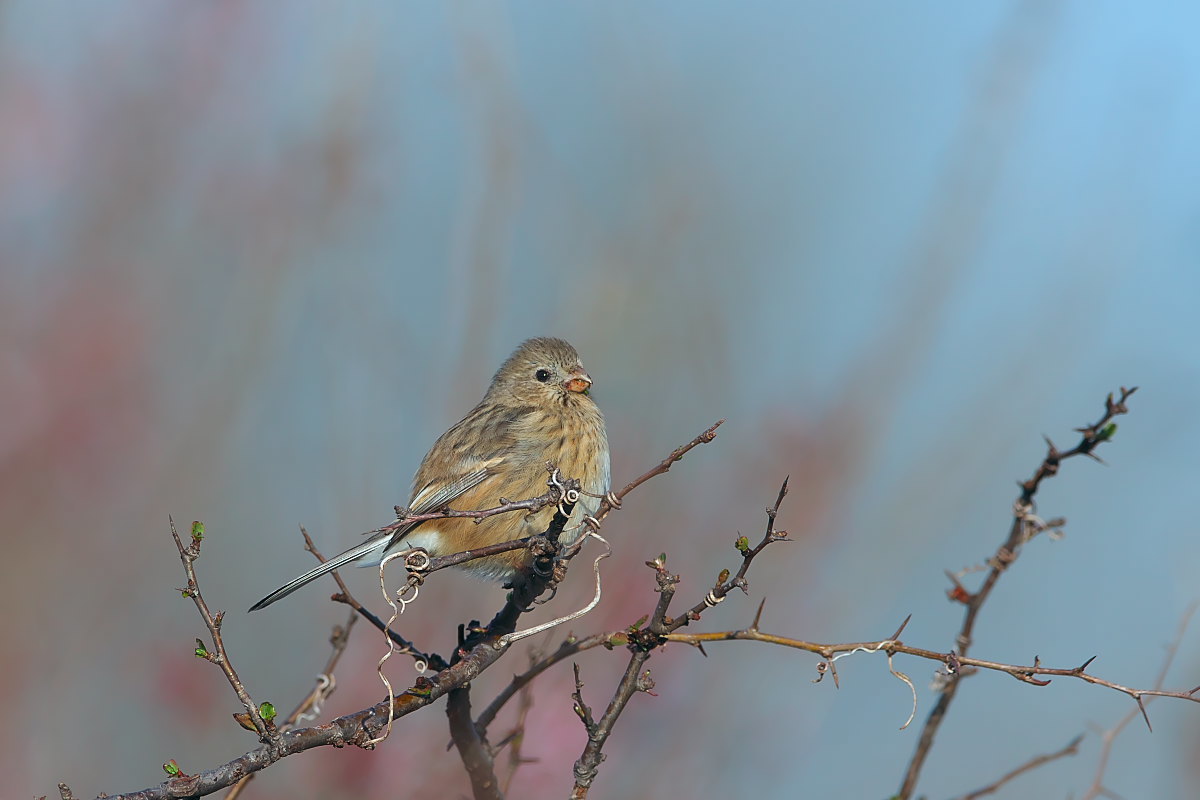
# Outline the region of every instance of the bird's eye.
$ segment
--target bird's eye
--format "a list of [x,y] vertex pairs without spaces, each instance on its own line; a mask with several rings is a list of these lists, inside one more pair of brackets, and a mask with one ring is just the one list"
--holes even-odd
[[535,373],[535,377],[537,381],[544,383],[550,379],[551,375],[550,370],[544,369],[538,369]]

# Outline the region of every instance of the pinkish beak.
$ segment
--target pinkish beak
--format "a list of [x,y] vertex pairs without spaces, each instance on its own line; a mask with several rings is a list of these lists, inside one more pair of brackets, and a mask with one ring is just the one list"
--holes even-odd
[[587,391],[591,385],[592,381],[589,375],[581,369],[577,369],[571,373],[571,377],[563,383],[564,388],[568,391],[576,393],[583,393]]

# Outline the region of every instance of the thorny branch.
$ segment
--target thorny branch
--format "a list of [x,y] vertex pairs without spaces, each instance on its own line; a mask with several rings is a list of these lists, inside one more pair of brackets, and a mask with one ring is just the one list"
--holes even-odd
[[[659,600],[645,627],[635,624],[625,635],[631,655],[625,671],[607,708],[599,720],[591,721],[591,710],[583,705],[579,685],[576,694],[576,708],[588,731],[588,742],[573,769],[575,783],[570,797],[574,800],[586,798],[604,757],[603,748],[611,734],[614,725],[636,692],[641,691],[653,694],[654,683],[649,670],[644,668],[653,651],[667,641],[671,632],[700,618],[703,611],[718,604],[736,587],[745,591],[748,586],[745,575],[756,557],[768,544],[787,540],[787,532],[775,530],[775,522],[782,502],[787,493],[788,482],[785,478],[774,505],[766,509],[768,520],[764,537],[753,549],[744,537],[739,537],[735,545],[744,559],[736,575],[731,578],[728,569],[721,572],[713,589],[703,599],[679,618],[670,618],[667,613],[676,592],[680,578],[666,570],[665,554],[645,564],[655,571],[656,584]],[[580,713],[580,706],[586,713]]]
[[[110,800],[164,800],[207,795],[231,786],[290,755],[321,746],[363,746],[375,739],[389,718],[398,719],[429,705],[454,690],[466,686],[499,659],[509,649],[501,636],[515,629],[516,622],[555,577],[554,569],[535,570],[535,578],[513,588],[505,605],[486,628],[472,627],[456,652],[453,661],[429,677],[420,676],[409,689],[395,696],[390,706],[385,701],[315,726],[282,730],[268,726],[231,668],[220,635],[220,615],[210,615],[196,584],[192,563],[199,554],[199,539],[194,532],[192,545],[184,545],[171,525],[189,579],[184,595],[192,597],[210,629],[216,654],[211,659],[225,670],[263,741],[263,746],[216,767],[192,775],[177,770],[168,781],[136,792],[105,796]],[[603,501],[596,516],[600,522],[625,496],[651,478],[669,470],[672,464],[697,445],[712,441],[721,420],[620,491]],[[560,549],[556,540],[567,520],[560,512],[543,538],[554,545],[539,558],[551,563]],[[449,516],[483,517],[522,507],[507,502],[500,507],[479,512],[436,512],[430,519]],[[529,537],[534,540],[509,547],[537,546],[539,537]],[[60,793],[64,798],[72,796],[69,787],[62,783]],[[472,551],[472,558],[486,554],[482,548]],[[545,497],[517,503],[539,503]],[[409,517],[399,525],[417,520]]]
[[763,642],[807,651],[820,655],[824,660],[818,667],[818,681],[839,654],[859,651],[909,655],[940,663],[946,676],[958,674],[965,666],[1005,673],[1022,682],[1037,686],[1046,686],[1052,681],[1034,676],[1071,677],[1125,694],[1141,704],[1143,698],[1170,697],[1200,703],[1200,686],[1187,690],[1164,690],[1159,687],[1144,689],[1126,686],[1088,673],[1086,669],[1095,659],[1094,655],[1078,667],[1068,668],[1043,667],[1036,657],[1032,665],[1018,665],[961,656],[953,652],[943,653],[907,645],[897,638],[898,633],[892,637],[875,641],[832,644],[815,643],[762,632],[757,627],[762,609],[761,605],[753,624],[746,629],[694,634],[670,633],[665,635],[665,640],[696,645],[711,642],[743,640]]
[[[965,656],[972,644],[973,631],[978,616],[1000,577],[1019,556],[1021,546],[1036,528],[1030,529],[1035,497],[1043,480],[1056,474],[1065,459],[1083,455],[1099,460],[1093,451],[1101,444],[1111,439],[1116,429],[1113,418],[1128,412],[1126,401],[1138,388],[1122,388],[1116,401],[1110,393],[1106,399],[1104,412],[1095,423],[1076,430],[1081,434],[1081,441],[1072,449],[1061,453],[1047,437],[1047,453],[1031,478],[1020,484],[1021,492],[1014,505],[1012,522],[1006,539],[989,562],[989,570],[980,588],[974,593],[962,591],[961,585],[956,585],[950,596],[968,606],[956,641],[959,657]],[[928,716],[896,797],[897,800],[908,800],[913,794],[921,771],[942,722],[958,690],[961,675],[956,673],[949,677],[936,704]]]

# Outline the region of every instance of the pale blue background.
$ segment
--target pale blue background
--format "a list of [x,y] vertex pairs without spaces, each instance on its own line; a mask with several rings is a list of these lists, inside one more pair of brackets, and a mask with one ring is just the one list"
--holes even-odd
[[[1070,519],[1063,542],[1036,541],[1000,585],[978,626],[975,656],[1071,667],[1096,654],[1095,673],[1126,684],[1148,686],[1197,586],[1200,239],[1200,14],[1187,3],[619,3],[523,4],[10,2],[0,5],[0,495],[4,510],[5,716],[0,762],[14,794],[40,796],[65,779],[83,796],[156,784],[168,757],[190,771],[228,760],[254,743],[230,728],[236,704],[214,670],[190,657],[199,619],[171,590],[183,581],[164,520],[205,519],[211,531],[199,569],[211,605],[228,609],[228,641],[252,693],[290,708],[324,660],[327,626],[343,616],[316,587],[251,618],[240,609],[308,563],[294,529],[305,522],[328,553],[386,519],[429,443],[477,400],[496,365],[525,335],[560,334],[579,346],[609,420],[615,479],[622,483],[721,416],[730,419],[716,441],[637,494],[609,524],[615,592],[576,632],[627,625],[654,605],[646,559],[666,549],[692,603],[733,555],[735,532],[755,533],[783,474],[797,486],[780,520],[801,542],[779,547],[753,573],[751,595],[713,611],[701,630],[744,625],[765,593],[765,630],[827,642],[883,637],[911,612],[906,642],[948,650],[961,610],[945,600],[943,571],[979,562],[1003,539],[1016,486],[1041,458],[1043,432],[1065,447],[1119,384],[1143,386],[1101,465],[1072,461],[1039,497],[1043,514]],[[910,696],[875,656],[841,660],[842,689],[812,684],[814,657],[755,645],[730,644],[654,657],[659,698],[637,697],[618,727],[595,790],[599,797],[773,796],[884,797],[895,791],[932,700],[930,663],[898,659],[921,689],[918,723],[900,733]],[[919,789],[933,799],[963,793],[1131,708],[1125,697],[1062,679],[1041,690],[987,674],[963,687]],[[454,796],[468,792],[437,709],[408,725],[376,753],[312,752],[274,768],[250,789],[254,796]],[[1194,798],[1200,706],[1167,700],[1150,706],[1155,732],[1133,725],[1117,743],[1106,785],[1127,798]],[[522,766],[511,796],[563,797],[582,742],[566,666],[539,685]],[[446,652],[456,623],[491,613],[500,590],[452,575],[429,588],[407,629]],[[998,797],[1081,796],[1093,779],[1100,745],[1092,732],[1079,754],[1016,781]],[[339,714],[375,700],[378,641],[360,628],[329,708]],[[589,703],[605,704],[624,658],[601,651],[582,659]],[[1190,632],[1168,683],[1196,686],[1200,631]],[[476,687],[480,707],[523,655]],[[580,570],[560,609],[587,593]],[[369,597],[372,575],[356,572],[354,585]]]

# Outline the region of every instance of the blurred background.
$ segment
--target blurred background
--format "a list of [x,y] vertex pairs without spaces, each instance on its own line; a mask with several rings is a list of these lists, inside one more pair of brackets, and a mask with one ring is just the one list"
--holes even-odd
[[[943,572],[982,562],[1004,538],[1016,489],[1044,454],[1043,433],[1067,447],[1120,385],[1142,386],[1101,464],[1073,460],[1039,495],[1040,513],[1069,518],[1064,540],[1037,539],[1000,584],[979,622],[973,656],[1071,667],[1096,654],[1096,675],[1149,687],[1197,586],[1200,239],[1200,61],[1192,6],[1095,2],[455,5],[5,0],[0,10],[0,480],[4,662],[0,767],[13,797],[52,794],[63,779],[82,797],[158,784],[167,758],[189,773],[227,761],[256,743],[229,720],[238,704],[217,670],[191,655],[203,626],[190,601],[166,519],[208,524],[199,578],[209,604],[227,610],[226,641],[251,693],[288,709],[309,690],[344,608],[328,602],[329,580],[248,617],[251,602],[311,564],[297,529],[303,523],[328,555],[390,518],[427,446],[477,401],[498,363],[527,335],[562,335],[580,349],[608,421],[618,486],[723,416],[720,436],[635,494],[608,523],[610,593],[576,633],[626,626],[653,608],[652,574],[641,563],[662,551],[683,579],[680,602],[696,602],[722,567],[736,567],[735,535],[759,536],[781,479],[793,477],[779,525],[794,535],[753,569],[750,593],[709,612],[699,630],[744,627],[765,595],[764,630],[822,642],[885,638],[911,612],[907,643],[948,651],[961,619]],[[840,661],[841,688],[814,679],[816,657],[745,642],[656,654],[657,697],[638,695],[618,724],[595,788],[601,797],[774,796],[886,797],[895,791],[934,700],[932,663],[898,658],[920,689],[918,721],[902,732],[911,697],[876,655]],[[999,797],[1081,796],[1096,775],[1102,731],[1133,706],[1127,696],[1063,679],[1040,689],[994,674],[965,684],[926,766],[919,792],[936,799],[968,791],[1086,731],[1080,753],[1020,778]],[[470,792],[439,707],[407,720],[377,752],[309,751],[261,774],[247,797],[464,796]],[[1117,741],[1105,783],[1124,797],[1194,798],[1200,707],[1164,699]],[[571,711],[569,665],[539,680],[511,797],[564,797],[585,735]],[[448,655],[458,623],[493,613],[504,592],[462,575],[441,573],[404,617],[403,631]],[[358,626],[325,714],[348,713],[378,699],[379,636]],[[601,650],[580,657],[589,703],[606,704],[626,657]],[[1168,685],[1200,684],[1200,630],[1188,632]],[[478,708],[528,661],[517,651],[473,686]],[[562,613],[591,592],[579,569],[550,610]],[[382,607],[367,570],[347,574],[361,598]],[[514,724],[515,705],[493,727],[495,741]],[[411,681],[410,663],[393,660],[394,682]]]

